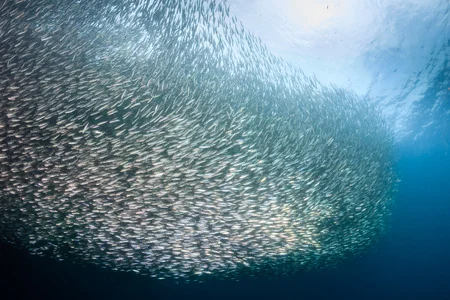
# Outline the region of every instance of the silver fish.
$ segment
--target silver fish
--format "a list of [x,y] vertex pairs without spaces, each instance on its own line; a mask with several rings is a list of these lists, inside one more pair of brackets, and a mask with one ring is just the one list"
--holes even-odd
[[269,270],[274,275],[333,265],[352,254],[358,253],[377,240],[386,229],[395,187],[391,134],[377,110],[364,99],[342,89],[324,86],[270,53],[258,39],[247,33],[229,11],[227,4],[220,1],[104,0],[77,1],[59,0],[6,1],[0,10],[0,196],[0,238],[37,254],[163,278],[198,280],[210,276],[235,278],[241,273],[258,274]]

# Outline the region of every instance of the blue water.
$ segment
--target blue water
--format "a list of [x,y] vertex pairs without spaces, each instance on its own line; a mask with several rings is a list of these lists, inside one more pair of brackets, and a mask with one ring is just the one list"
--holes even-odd
[[[401,49],[389,50],[389,57],[381,53],[375,61],[397,63],[400,56],[405,62],[402,71],[407,73],[408,82],[416,82],[415,86],[425,86],[424,92],[417,95],[419,99],[408,114],[407,118],[401,117],[402,131],[407,127],[407,133],[396,140],[397,170],[400,181],[389,229],[383,239],[359,257],[353,258],[340,265],[336,269],[308,272],[276,279],[259,279],[243,278],[237,282],[223,280],[204,283],[178,284],[166,281],[159,281],[138,275],[115,272],[94,267],[86,267],[41,257],[31,256],[24,251],[16,250],[0,243],[0,299],[232,299],[444,299],[450,299],[450,83],[450,33],[446,31],[437,32],[432,32],[446,43],[429,57],[423,60],[428,61],[420,72],[408,72],[407,66],[414,65],[413,56],[405,57]],[[400,90],[391,100],[399,99],[399,95],[411,95],[410,84],[399,85]],[[372,88],[372,96],[381,98],[383,85],[388,79],[378,79],[378,88]],[[390,75],[399,82],[398,73],[386,73],[393,66],[384,65],[379,67],[385,77]],[[434,74],[429,81],[424,80],[423,73]],[[448,13],[448,4],[441,9]],[[404,103],[399,103],[398,107],[405,108]],[[450,26],[440,26],[447,30]],[[412,35],[404,32],[402,36]],[[438,70],[427,73],[429,69]]]
[[391,223],[391,228],[385,237],[361,257],[353,258],[335,269],[310,272],[277,279],[255,279],[243,278],[240,282],[221,281],[198,284],[178,284],[153,280],[142,276],[113,272],[97,268],[77,266],[66,262],[57,262],[47,258],[36,257],[2,246],[1,256],[2,290],[14,298],[41,299],[55,298],[74,299],[333,299],[450,299],[450,150],[442,139],[430,139],[421,144],[417,141],[404,142],[398,145],[398,170],[401,180]]

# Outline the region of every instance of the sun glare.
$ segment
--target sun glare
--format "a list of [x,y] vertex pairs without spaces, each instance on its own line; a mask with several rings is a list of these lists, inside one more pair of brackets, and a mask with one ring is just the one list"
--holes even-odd
[[332,19],[338,15],[341,14],[344,9],[345,3],[347,1],[328,1],[306,0],[289,0],[284,7],[286,15],[291,23],[294,24],[309,28],[325,26]]

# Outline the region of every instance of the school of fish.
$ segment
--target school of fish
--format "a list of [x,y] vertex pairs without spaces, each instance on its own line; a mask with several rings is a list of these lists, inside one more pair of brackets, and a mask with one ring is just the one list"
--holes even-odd
[[333,265],[364,250],[385,232],[390,214],[395,184],[392,137],[389,128],[368,100],[340,88],[324,86],[271,53],[230,14],[227,4],[221,1],[107,0],[2,0],[0,4],[0,239],[36,254],[161,278],[196,280],[211,276],[235,278],[242,274],[267,274],[274,276]]

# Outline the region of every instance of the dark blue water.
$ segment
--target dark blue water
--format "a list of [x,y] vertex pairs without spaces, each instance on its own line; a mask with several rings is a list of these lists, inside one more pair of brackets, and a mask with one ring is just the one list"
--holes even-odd
[[59,262],[46,258],[32,256],[1,244],[0,269],[2,278],[0,284],[3,295],[10,295],[6,299],[271,299],[450,299],[450,150],[444,140],[431,138],[418,141],[405,141],[398,145],[398,162],[397,167],[401,180],[391,223],[391,228],[385,237],[361,257],[354,258],[341,265],[337,269],[308,272],[278,279],[255,279],[243,278],[240,282],[216,281],[198,284],[178,284],[150,279],[142,276],[74,265],[67,262]]
[[[417,123],[411,134],[397,143],[397,172],[401,181],[399,185],[389,230],[384,238],[359,257],[352,258],[336,268],[298,274],[276,279],[255,279],[243,278],[237,282],[223,280],[204,283],[181,284],[165,281],[159,281],[142,276],[105,270],[97,267],[86,267],[30,255],[25,251],[17,250],[0,243],[0,300],[5,299],[231,299],[382,299],[450,299],[450,107],[450,64],[449,55],[450,41],[446,48],[437,54],[445,56],[441,61],[433,57],[429,66],[440,70],[421,98],[412,118]],[[422,125],[434,120],[434,125],[424,131]],[[426,132],[415,140],[415,133]],[[420,83],[421,79],[417,73],[417,80],[410,80]],[[401,95],[411,92],[405,88]],[[448,31],[441,34],[448,35]]]

